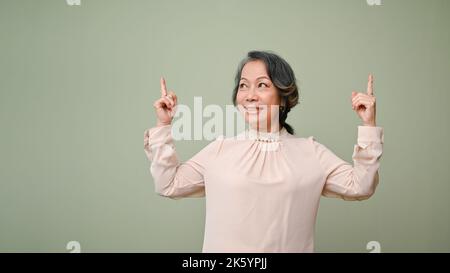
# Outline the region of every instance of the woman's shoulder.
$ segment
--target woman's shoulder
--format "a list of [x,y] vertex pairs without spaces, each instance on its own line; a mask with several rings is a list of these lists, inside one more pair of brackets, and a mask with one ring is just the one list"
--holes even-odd
[[285,146],[286,146],[288,150],[296,151],[296,152],[304,154],[314,154],[317,149],[318,146],[322,146],[322,144],[317,140],[316,136],[312,135],[303,136],[293,135],[289,134],[285,139]]
[[316,141],[316,139],[315,137],[311,135],[307,136],[301,136],[289,134],[287,134],[286,137],[286,139],[293,141],[295,141],[301,143],[313,143],[311,142]]

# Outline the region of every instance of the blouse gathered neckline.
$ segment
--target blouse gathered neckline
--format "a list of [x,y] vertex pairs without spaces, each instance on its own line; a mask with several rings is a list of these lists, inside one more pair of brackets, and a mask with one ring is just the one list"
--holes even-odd
[[271,142],[278,141],[283,138],[288,134],[287,130],[283,127],[279,131],[273,132],[259,131],[255,129],[251,128],[246,129],[244,132],[240,133],[237,137],[242,137],[254,140],[265,142]]

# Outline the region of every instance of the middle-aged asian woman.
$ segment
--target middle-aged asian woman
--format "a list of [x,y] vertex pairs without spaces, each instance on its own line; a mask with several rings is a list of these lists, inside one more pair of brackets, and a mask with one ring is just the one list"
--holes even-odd
[[[373,92],[373,78],[370,74],[366,92],[352,92],[350,99],[352,108],[362,121],[358,128],[357,142],[353,150],[353,165],[341,159],[312,136],[303,138],[294,136],[293,128],[286,122],[289,111],[298,104],[299,94],[293,70],[285,60],[273,52],[261,51],[251,51],[238,67],[233,95],[233,103],[238,106],[250,127],[236,137],[225,137],[217,138],[185,162],[178,161],[171,130],[171,123],[177,100],[175,93],[167,91],[165,80],[161,78],[161,96],[154,104],[158,125],[145,131],[144,140],[144,150],[151,163],[150,171],[154,179],[156,193],[174,199],[185,197],[206,197],[206,216],[203,247],[202,252],[314,252],[314,229],[321,196],[340,198],[346,200],[364,200],[373,195],[379,180],[378,172],[383,144],[383,128],[376,125],[376,100]],[[276,116],[269,110],[262,120],[251,118],[259,115],[264,106],[280,110]]]

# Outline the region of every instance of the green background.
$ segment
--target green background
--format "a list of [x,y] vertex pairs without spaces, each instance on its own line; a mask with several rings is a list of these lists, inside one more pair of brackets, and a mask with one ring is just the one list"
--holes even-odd
[[[450,16],[450,0],[382,0],[382,6],[369,6],[365,0],[244,1],[240,0],[208,1],[81,0],[81,6],[68,6],[65,0],[0,0],[0,7],[0,188],[0,252],[67,252],[66,243],[79,240],[82,252],[201,252],[205,209],[204,199],[170,200],[156,195],[143,147],[143,131],[155,125],[155,116],[152,104],[159,96],[159,76],[165,75],[169,88],[177,92],[180,104],[193,105],[194,96],[203,96],[203,104],[229,105],[237,64],[249,50],[272,50],[286,59],[295,71],[301,91],[301,104],[291,111],[288,119],[300,137],[314,136],[343,159],[350,161],[360,120],[350,107],[351,90],[365,91],[368,72],[375,75],[375,94],[377,98],[377,124],[385,129],[385,141],[378,189],[374,197],[362,202],[347,202],[336,199],[322,198],[316,227],[315,246],[317,252],[368,252],[365,245],[370,241],[379,241],[382,252],[450,252],[450,199],[449,136]],[[203,141],[177,141],[179,158],[186,161],[209,142]]]

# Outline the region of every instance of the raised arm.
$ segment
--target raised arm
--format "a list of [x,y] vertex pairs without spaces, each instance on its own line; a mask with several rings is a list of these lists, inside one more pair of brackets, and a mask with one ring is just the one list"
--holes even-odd
[[171,132],[171,124],[177,103],[177,96],[172,92],[167,92],[165,80],[161,77],[161,97],[155,101],[154,106],[157,118],[157,126],[144,131],[144,150],[147,157],[151,163],[150,167],[150,171],[154,179],[155,186],[155,190],[158,194],[175,199],[186,197],[201,197],[205,195],[204,182],[204,172],[206,164],[212,155],[210,147],[214,145],[211,143],[189,160],[183,163],[179,162]]
[[365,126],[358,126],[358,138],[352,155],[353,165],[341,159],[325,146],[317,142],[311,137],[314,149],[325,176],[326,178],[322,193],[322,196],[340,198],[346,200],[363,200],[367,199],[373,195],[379,182],[379,176],[378,172],[382,153],[383,137],[383,128],[379,127]]
[[379,181],[379,176],[378,171],[380,164],[380,160],[382,153],[382,148],[384,137],[382,128],[376,126],[376,99],[373,93],[373,75],[369,73],[367,85],[367,91],[363,93],[353,92],[351,96],[352,108],[363,122],[363,126],[358,126],[358,136],[357,143],[354,147],[353,156],[353,166],[339,158],[323,145],[316,142],[312,139],[316,155],[317,155],[326,175],[326,181],[323,190],[322,195],[330,197],[336,197],[348,200],[363,200],[372,196]]
[[151,163],[150,167],[150,171],[153,177],[155,185],[155,190],[159,195],[176,199],[184,197],[201,197],[205,196],[205,191],[204,174],[207,163],[214,158],[214,148],[215,141],[209,144],[199,152],[186,162],[180,162],[176,153],[175,147],[171,133],[171,125],[153,127],[145,131],[144,140],[144,150],[148,158]]

